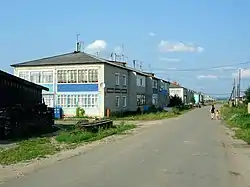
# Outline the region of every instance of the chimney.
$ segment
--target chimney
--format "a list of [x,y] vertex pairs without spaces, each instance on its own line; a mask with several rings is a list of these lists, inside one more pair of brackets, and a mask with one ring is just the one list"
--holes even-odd
[[76,47],[76,52],[81,52],[81,43],[79,42],[77,42]]
[[133,66],[135,70],[136,67],[136,60],[133,60]]

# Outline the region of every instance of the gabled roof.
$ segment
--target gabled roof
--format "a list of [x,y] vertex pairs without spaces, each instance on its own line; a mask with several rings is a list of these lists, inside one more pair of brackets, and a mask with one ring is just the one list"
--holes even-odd
[[148,76],[159,80],[163,80],[165,82],[170,83],[170,82],[154,76],[150,75],[149,73],[140,71],[135,69],[131,67],[125,66],[125,62],[114,61],[102,58],[83,52],[71,52],[73,53],[68,53],[49,57],[38,59],[20,63],[10,65],[12,66],[10,67],[23,67],[42,66],[58,66],[63,65],[92,64],[98,64],[103,63],[107,64],[124,69],[135,72],[138,74],[145,76]]
[[60,65],[71,65],[76,64],[101,63],[105,62],[105,60],[91,55],[87,54],[83,52],[74,52],[72,53],[68,53],[60,55],[53,56],[39,59],[29,61],[15,64],[11,65],[12,67],[16,67],[35,66],[41,66]]
[[188,89],[182,86],[171,83],[170,84],[169,88],[179,88]]
[[68,53],[60,55],[53,56],[35,60],[14,64],[10,65],[13,67],[22,67],[41,66],[52,66],[59,65],[57,66],[63,65],[92,64],[97,64],[104,63],[113,66],[132,71],[145,76],[149,76],[148,75],[142,72],[127,66],[124,66],[124,62],[119,63],[119,62],[116,61],[116,62],[102,58],[83,52],[74,52],[72,53]]
[[11,81],[14,81],[19,83],[22,84],[32,87],[42,90],[44,90],[48,91],[50,90],[46,87],[30,82],[15,76],[8,73],[0,70],[0,77],[3,77]]

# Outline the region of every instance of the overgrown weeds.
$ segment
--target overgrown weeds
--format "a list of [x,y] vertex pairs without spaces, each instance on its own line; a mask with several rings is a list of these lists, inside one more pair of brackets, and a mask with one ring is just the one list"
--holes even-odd
[[56,139],[59,142],[67,143],[71,144],[74,143],[78,144],[84,142],[88,142],[98,140],[112,135],[119,134],[127,130],[135,128],[136,126],[132,124],[122,124],[113,128],[105,129],[98,129],[100,130],[96,133],[86,131],[78,130],[80,129],[75,129],[71,131],[66,131],[57,136]]
[[237,128],[235,136],[238,138],[243,140],[250,144],[250,114],[248,114],[246,105],[241,105],[237,107],[229,107],[228,105],[224,105],[221,109],[221,111],[222,117],[228,126],[232,128],[232,127],[236,127]]
[[64,149],[71,149],[76,147],[82,143],[89,142],[97,140],[113,135],[117,134],[121,134],[128,130],[132,129],[137,126],[133,124],[128,124],[123,123],[113,128],[105,129],[101,129],[96,133],[84,131],[76,128],[77,127],[66,128],[55,137],[50,138],[48,137],[42,138],[38,138],[27,140],[21,141],[13,147],[5,149],[0,149],[0,164],[5,165],[14,164],[23,161],[27,161],[29,160],[43,158],[56,153]]
[[51,155],[59,151],[57,147],[50,142],[52,141],[48,138],[37,138],[33,140],[27,140],[19,142],[16,146],[8,149],[2,149],[0,153],[0,164],[12,164],[17,163],[21,161],[30,160],[36,158],[43,158],[47,156],[47,155]]
[[113,119],[120,120],[133,120],[138,121],[143,120],[147,121],[152,120],[161,120],[163,119],[175,117],[184,113],[191,109],[189,108],[179,108],[173,107],[171,111],[162,111],[140,114],[131,115],[122,117],[113,117]]

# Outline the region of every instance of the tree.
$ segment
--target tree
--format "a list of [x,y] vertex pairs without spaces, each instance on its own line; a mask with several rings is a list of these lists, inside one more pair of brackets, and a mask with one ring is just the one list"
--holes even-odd
[[173,107],[182,105],[182,99],[177,95],[173,95],[175,96],[170,96],[170,106]]
[[249,86],[245,92],[244,91],[245,97],[245,102],[249,103],[250,101],[250,88]]
[[192,96],[190,101],[192,101],[190,102],[194,104],[196,102],[194,96]]

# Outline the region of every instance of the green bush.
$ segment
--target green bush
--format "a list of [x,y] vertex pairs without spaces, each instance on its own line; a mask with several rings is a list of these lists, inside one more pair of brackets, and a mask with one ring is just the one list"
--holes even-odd
[[79,107],[77,107],[76,110],[76,117],[84,117],[85,114],[85,110],[83,108]]

